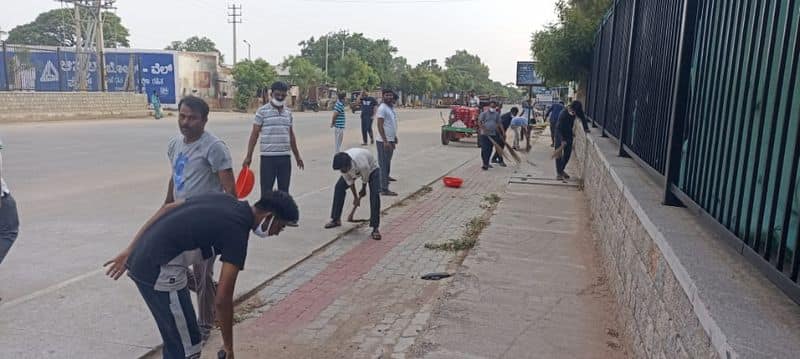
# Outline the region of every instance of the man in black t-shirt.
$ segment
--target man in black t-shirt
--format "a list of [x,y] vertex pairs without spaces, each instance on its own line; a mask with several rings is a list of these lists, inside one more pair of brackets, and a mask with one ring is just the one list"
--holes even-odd
[[366,146],[368,136],[370,140],[370,144],[374,144],[374,136],[372,127],[375,111],[378,105],[377,101],[374,97],[368,96],[367,91],[362,91],[361,95],[359,99],[360,103],[361,117],[362,142],[362,146]]
[[[501,124],[503,132],[499,134],[499,139],[497,142],[501,149],[504,149],[506,145],[506,132],[510,126],[511,120],[519,113],[519,109],[517,107],[513,107],[510,111],[500,116]],[[492,163],[496,163],[501,166],[505,166],[502,155],[495,151],[492,159]]]
[[299,220],[297,205],[291,196],[281,191],[266,192],[259,201],[252,206],[227,194],[198,195],[185,200],[178,200],[163,207],[140,229],[130,245],[117,256],[103,265],[109,267],[107,275],[116,280],[127,271],[139,290],[155,320],[164,343],[163,352],[165,358],[200,358],[201,336],[187,286],[187,276],[188,266],[199,257],[204,259],[219,254],[222,265],[216,293],[217,317],[220,323],[225,351],[233,358],[233,295],[238,272],[244,269],[250,230],[260,237],[280,234],[287,223]]

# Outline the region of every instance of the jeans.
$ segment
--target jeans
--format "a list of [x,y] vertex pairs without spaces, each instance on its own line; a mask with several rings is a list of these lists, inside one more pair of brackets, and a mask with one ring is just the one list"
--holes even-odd
[[374,141],[374,136],[372,128],[373,121],[373,117],[370,113],[369,116],[365,116],[362,111],[361,120],[362,143],[366,144],[369,136],[370,141]]
[[201,350],[201,337],[189,293],[187,288],[169,292],[157,291],[151,286],[134,281],[155,320],[163,342],[163,359],[169,359],[200,358]]
[[334,128],[334,154],[341,152],[341,147],[345,130],[344,128]]
[[550,126],[549,126],[551,138],[551,143],[555,146],[558,135],[557,133],[556,122],[552,121],[550,121]]
[[557,136],[556,141],[555,148],[557,148],[564,144],[563,155],[555,160],[557,173],[558,175],[562,175],[570,159],[572,153],[573,143],[573,137],[567,137],[561,138],[561,136]]
[[[506,143],[505,137],[505,133],[500,133],[502,134],[498,134],[492,135],[492,139],[494,139],[500,147],[501,149],[505,149]],[[505,161],[504,160],[501,153],[498,153],[495,148],[494,154],[492,157],[492,162],[502,163]]]
[[493,148],[493,144],[489,139],[488,135],[479,135],[479,143],[481,150],[481,156],[483,167],[488,167]]
[[273,190],[274,185],[277,179],[277,189],[289,193],[289,187],[292,167],[291,162],[291,156],[287,155],[283,156],[261,156],[260,169],[260,181],[261,193],[262,195]]
[[[370,213],[370,227],[377,229],[379,228],[380,220],[380,186],[379,182],[381,178],[380,169],[376,169],[370,174],[368,183],[369,189]],[[332,221],[340,222],[347,192],[349,187],[344,179],[340,177],[340,178],[335,186],[331,216]]]
[[392,146],[387,149],[384,146],[383,142],[377,141],[376,142],[378,157],[379,166],[381,171],[380,182],[380,187],[381,191],[389,191],[389,179],[391,167],[391,162],[394,150],[394,146],[395,142],[391,141]]
[[16,203],[13,197],[9,194],[5,194],[0,200],[2,204],[0,208],[0,263],[2,263],[6,255],[9,251],[18,236],[19,230],[19,221]]

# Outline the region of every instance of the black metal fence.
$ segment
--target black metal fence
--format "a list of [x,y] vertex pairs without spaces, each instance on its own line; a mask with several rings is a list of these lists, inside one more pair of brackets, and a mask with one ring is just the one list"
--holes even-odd
[[797,249],[800,232],[800,83],[797,76],[800,55],[800,0],[664,0],[660,1],[616,0],[597,33],[592,70],[587,93],[587,112],[607,134],[620,142],[620,155],[630,155],[664,182],[666,204],[677,200],[706,214],[715,220],[713,224],[790,296],[800,303],[800,253]]

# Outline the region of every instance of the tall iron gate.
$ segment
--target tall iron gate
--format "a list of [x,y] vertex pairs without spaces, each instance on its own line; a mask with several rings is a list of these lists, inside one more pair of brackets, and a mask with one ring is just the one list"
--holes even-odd
[[783,289],[794,299],[800,302],[798,275],[800,271],[800,253],[797,249],[800,227],[800,84],[797,77],[800,58],[800,0],[616,0],[597,33],[587,93],[587,111],[604,134],[618,140],[621,155],[630,155],[665,184],[665,202],[677,201],[700,210],[715,220],[714,224]]

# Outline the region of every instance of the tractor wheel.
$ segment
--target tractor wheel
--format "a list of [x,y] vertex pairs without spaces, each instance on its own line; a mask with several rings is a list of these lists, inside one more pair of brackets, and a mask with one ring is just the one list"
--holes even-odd
[[450,138],[449,134],[446,130],[442,129],[441,134],[441,143],[446,146],[449,144]]

